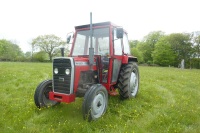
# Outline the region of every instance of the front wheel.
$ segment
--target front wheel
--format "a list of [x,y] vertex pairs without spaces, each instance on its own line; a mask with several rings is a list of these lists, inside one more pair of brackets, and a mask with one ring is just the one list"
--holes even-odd
[[46,80],[42,82],[37,86],[37,87],[35,91],[34,98],[35,104],[38,108],[47,107],[53,106],[59,103],[60,102],[54,101],[49,99],[49,92],[52,91],[52,80]]
[[85,94],[82,108],[83,114],[83,118],[89,120],[87,121],[95,120],[102,116],[105,112],[107,107],[108,101],[108,95],[107,91],[105,87],[99,84],[94,84],[96,85],[93,85],[89,88]]
[[136,97],[137,94],[139,89],[139,70],[137,64],[134,62],[129,62],[129,63],[123,66],[122,67],[120,71],[120,73],[117,86],[118,86],[119,92],[121,98],[124,99],[135,97]]

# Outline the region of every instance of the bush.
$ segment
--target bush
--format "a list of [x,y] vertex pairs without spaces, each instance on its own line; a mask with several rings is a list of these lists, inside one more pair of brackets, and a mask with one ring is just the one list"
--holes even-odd
[[199,59],[197,58],[193,58],[191,59],[190,60],[190,64],[191,68],[193,68],[200,69],[200,57]]
[[35,61],[38,62],[36,61],[42,62],[46,62],[47,58],[48,60],[48,55],[43,51],[42,51],[35,53],[33,56],[33,61]]

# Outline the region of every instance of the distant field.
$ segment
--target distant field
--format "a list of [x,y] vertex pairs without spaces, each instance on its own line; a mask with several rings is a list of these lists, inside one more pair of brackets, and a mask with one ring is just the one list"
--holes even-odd
[[22,133],[71,133],[75,132],[79,133],[86,132],[127,133],[149,132],[156,133],[167,132],[171,133],[175,132],[184,133],[195,133],[200,132],[200,70],[182,70],[175,68],[147,67],[139,67],[141,80],[139,93],[137,98],[130,100],[121,101],[118,96],[113,97],[109,97],[109,103],[107,111],[103,117],[98,120],[89,123],[83,120],[81,107],[83,99],[78,97],[75,102],[71,104],[65,104],[63,103],[55,107],[41,110],[37,109],[33,101],[33,97],[35,89],[40,82],[46,79],[50,79],[52,76],[52,64],[48,63],[4,63],[0,62],[0,123],[0,133],[13,133],[17,132]]

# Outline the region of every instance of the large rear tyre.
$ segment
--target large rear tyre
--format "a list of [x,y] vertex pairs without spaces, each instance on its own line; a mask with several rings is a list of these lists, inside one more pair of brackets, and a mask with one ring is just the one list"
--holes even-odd
[[117,86],[118,86],[119,92],[121,99],[124,99],[136,97],[137,94],[139,89],[139,70],[137,64],[138,63],[133,62],[129,62],[129,63],[123,66],[122,67],[120,71],[120,73]]
[[106,89],[103,85],[97,84],[95,84],[90,87],[85,94],[82,108],[83,114],[83,118],[86,120],[90,121],[95,120],[102,116],[105,112],[107,108],[108,100],[108,93]]
[[60,102],[54,101],[49,99],[49,92],[52,91],[52,80],[46,80],[42,82],[37,86],[37,87],[35,91],[34,98],[35,104],[38,108],[47,107],[53,106],[59,103]]

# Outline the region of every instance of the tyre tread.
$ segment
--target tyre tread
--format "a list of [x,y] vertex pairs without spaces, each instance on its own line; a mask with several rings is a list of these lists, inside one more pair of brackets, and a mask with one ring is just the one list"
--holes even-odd
[[[127,64],[122,66],[121,70],[120,71],[117,85],[119,90],[120,98],[122,99],[126,99],[131,97],[131,94],[130,96],[128,89],[129,89],[128,87],[130,86],[128,86],[130,78],[130,74],[132,71],[133,66],[137,66],[138,65],[134,62],[130,62]],[[139,71],[138,74],[139,76]]]

